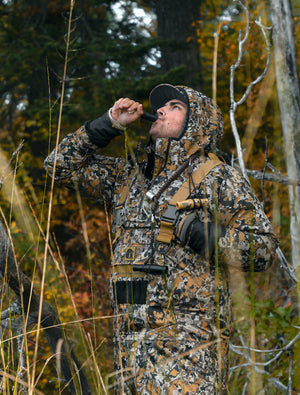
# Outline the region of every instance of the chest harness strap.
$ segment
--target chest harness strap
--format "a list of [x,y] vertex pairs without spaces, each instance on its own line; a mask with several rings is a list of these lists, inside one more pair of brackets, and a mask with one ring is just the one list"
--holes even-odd
[[[159,234],[157,238],[157,242],[158,241],[169,244],[173,236],[174,229],[174,225],[176,218],[177,210],[185,208],[191,208],[199,206],[204,206],[208,204],[208,201],[205,199],[193,199],[192,202],[186,200],[191,193],[190,183],[188,179],[178,190],[172,198],[169,203],[166,211],[162,215]],[[193,172],[192,176],[193,180],[193,185],[199,185],[212,169],[223,162],[219,159],[217,155],[210,152],[208,155],[210,159],[204,163],[197,169]]]

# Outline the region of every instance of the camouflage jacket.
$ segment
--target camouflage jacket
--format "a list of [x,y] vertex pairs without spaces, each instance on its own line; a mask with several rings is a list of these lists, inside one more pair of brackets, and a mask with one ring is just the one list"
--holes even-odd
[[[186,129],[181,139],[159,138],[152,149],[148,147],[147,158],[137,171],[134,163],[127,162],[125,158],[114,158],[96,154],[96,150],[106,145],[119,131],[112,127],[106,114],[96,121],[88,123],[77,131],[65,137],[58,147],[55,179],[69,187],[76,185],[82,193],[95,199],[112,211],[112,229],[114,233],[111,285],[110,290],[115,312],[118,317],[115,323],[115,354],[116,372],[132,369],[128,379],[119,380],[118,392],[141,393],[173,393],[171,383],[167,387],[169,392],[164,392],[164,377],[174,371],[174,383],[180,375],[182,384],[174,384],[175,390],[180,391],[184,380],[188,393],[206,393],[200,391],[201,385],[208,389],[207,393],[217,393],[216,389],[203,384],[206,376],[209,383],[222,381],[223,391],[225,379],[216,366],[216,353],[212,359],[213,368],[208,364],[195,367],[196,362],[183,362],[179,355],[186,355],[187,350],[199,350],[199,344],[212,341],[221,335],[223,339],[228,338],[231,305],[227,276],[228,264],[245,271],[263,271],[271,264],[277,243],[270,224],[249,184],[236,170],[225,163],[221,163],[212,170],[199,185],[194,185],[193,172],[204,162],[208,160],[208,152],[213,152],[223,132],[222,118],[219,109],[205,96],[189,88],[184,88],[189,98],[188,114],[186,120]],[[221,237],[216,240],[214,254],[202,256],[178,239],[179,227],[185,217],[193,213],[204,225],[216,221],[224,230]],[[208,199],[208,207],[178,211],[174,225],[174,236],[169,244],[157,241],[162,216],[170,200],[183,183],[189,179],[191,187],[190,197]],[[154,212],[151,196],[156,195],[178,168],[197,151],[201,153],[160,195]],[[167,269],[159,273],[139,271],[136,265],[146,265],[150,262]],[[52,151],[45,163],[50,175],[53,168],[54,156]],[[124,184],[128,190],[125,202],[119,205]],[[165,361],[163,370],[158,362],[171,357],[170,365]],[[198,365],[202,359],[210,358],[197,356]],[[224,354],[225,366],[227,350]],[[145,354],[153,357],[145,359]]]

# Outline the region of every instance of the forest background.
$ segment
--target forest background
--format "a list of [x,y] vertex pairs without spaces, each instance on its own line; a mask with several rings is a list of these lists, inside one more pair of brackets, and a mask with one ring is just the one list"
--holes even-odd
[[[112,352],[112,321],[108,290],[110,266],[109,219],[106,211],[75,193],[56,185],[53,194],[43,166],[43,161],[59,139],[78,128],[86,121],[100,116],[120,97],[129,97],[141,102],[146,110],[151,111],[148,99],[149,91],[158,83],[184,84],[200,90],[216,100],[224,115],[225,133],[221,149],[227,161],[238,165],[236,142],[232,131],[231,108],[230,71],[239,54],[239,31],[245,32],[247,23],[244,3],[228,1],[170,1],[146,0],[134,1],[92,0],[71,2],[55,0],[1,0],[0,5],[0,134],[1,213],[8,225],[20,267],[33,282],[36,290],[54,307],[96,393],[109,393],[113,375]],[[280,350],[294,340],[299,331],[297,286],[278,258],[269,271],[259,274],[231,273],[234,321],[230,362],[232,368],[229,386],[232,394],[251,393],[300,393],[299,340],[279,354]],[[270,65],[262,81],[253,88],[243,104],[238,107],[234,115],[241,142],[246,170],[259,171],[250,173],[250,181],[268,216],[280,241],[280,247],[287,261],[291,262],[290,213],[286,160],[287,154],[282,131],[281,117],[277,93],[271,30],[265,29],[270,41]],[[250,20],[249,37],[243,48],[242,61],[235,75],[235,96],[242,96],[249,83],[261,75],[267,62],[268,50],[261,28],[255,21],[259,19],[264,26],[272,26],[268,1],[250,1],[247,7]],[[68,392],[57,378],[56,365],[42,332],[37,339],[36,330],[26,334],[26,356],[22,371],[23,386],[16,386],[14,391],[40,391],[46,394]],[[19,354],[14,330],[8,328],[1,331],[0,383],[3,393],[9,393],[20,370]],[[146,143],[149,124],[135,124],[125,142],[122,137],[113,141],[104,151],[108,156],[124,155],[135,148],[141,131],[142,142]],[[293,0],[291,24],[294,33],[296,53],[299,57],[300,3]],[[15,298],[11,291],[1,302],[2,310]],[[9,162],[21,141],[22,145],[8,168]],[[71,15],[71,29],[68,36],[68,23]],[[274,350],[268,354],[254,350]]]

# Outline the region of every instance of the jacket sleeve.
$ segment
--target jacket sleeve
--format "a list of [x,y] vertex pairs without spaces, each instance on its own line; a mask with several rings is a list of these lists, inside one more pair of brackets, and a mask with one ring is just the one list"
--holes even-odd
[[[112,127],[106,113],[103,116],[92,122],[88,122],[74,133],[68,135],[62,140],[57,149],[52,151],[48,157],[44,160],[44,166],[50,176],[56,179],[60,183],[72,189],[77,188],[86,196],[93,198],[97,200],[111,202],[117,178],[124,166],[124,159],[107,157],[102,155],[96,155],[96,150],[106,146],[110,141],[114,137],[121,134],[119,130]],[[56,158],[55,174],[53,174],[55,160]]]
[[231,167],[222,183],[219,192],[217,219],[223,229],[226,228],[224,235],[219,239],[218,245],[219,251],[224,257],[227,264],[245,271],[261,271],[265,270],[272,264],[278,243],[277,239],[274,234],[270,223],[252,189],[246,180],[236,171]]

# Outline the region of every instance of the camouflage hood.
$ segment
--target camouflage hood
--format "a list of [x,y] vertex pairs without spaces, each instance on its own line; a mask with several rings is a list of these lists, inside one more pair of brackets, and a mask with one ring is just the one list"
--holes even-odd
[[221,112],[218,106],[209,98],[200,92],[184,86],[175,86],[186,96],[187,108],[187,113],[181,130],[177,138],[157,138],[155,149],[156,157],[160,158],[162,162],[171,160],[173,164],[179,165],[184,162],[196,151],[201,150],[203,153],[214,152],[223,135],[223,120]]

